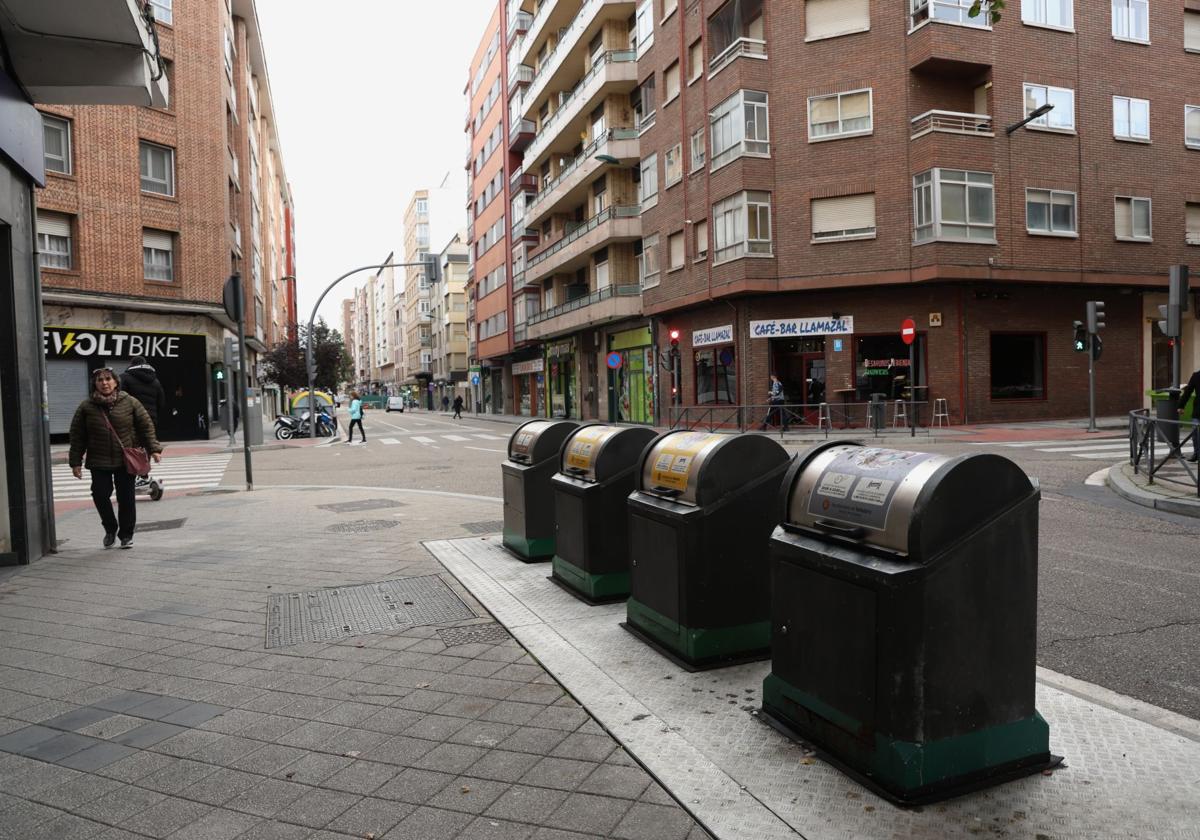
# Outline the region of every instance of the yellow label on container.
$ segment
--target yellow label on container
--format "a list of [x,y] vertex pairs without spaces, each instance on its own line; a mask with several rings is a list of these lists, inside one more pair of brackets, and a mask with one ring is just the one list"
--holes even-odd
[[655,453],[651,476],[652,481],[656,486],[683,491],[687,488],[693,463],[697,454],[708,445],[726,439],[724,435],[695,432],[688,432],[670,436]]
[[612,428],[598,425],[585,427],[575,434],[568,448],[567,455],[567,466],[577,468],[586,471],[590,470],[594,456],[599,449],[599,444],[607,435],[612,433]]

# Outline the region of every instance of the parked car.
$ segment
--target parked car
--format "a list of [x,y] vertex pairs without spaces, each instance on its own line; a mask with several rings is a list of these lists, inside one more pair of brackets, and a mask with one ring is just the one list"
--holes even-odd
[[401,396],[391,396],[387,398],[386,411],[390,413],[392,410],[397,410],[403,413],[405,409],[405,399]]

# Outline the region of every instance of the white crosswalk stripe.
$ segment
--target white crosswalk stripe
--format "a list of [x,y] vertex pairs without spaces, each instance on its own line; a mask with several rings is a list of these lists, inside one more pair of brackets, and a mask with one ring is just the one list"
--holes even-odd
[[412,440],[426,445],[431,444],[435,442],[432,438],[421,436],[413,436]]
[[482,433],[476,433],[472,436],[478,439],[489,440],[506,440],[509,439],[505,437]]
[[397,445],[401,443],[397,438],[379,438],[380,442],[385,445]]
[[457,435],[446,434],[441,436],[443,439],[456,442],[465,442],[470,440],[469,438]]
[[[230,453],[208,455],[167,457],[159,464],[152,464],[152,475],[162,481],[166,491],[204,489],[219,485],[232,458]],[[68,464],[54,465],[52,472],[55,501],[70,501],[90,498],[90,477],[85,469],[82,481],[75,479]]]
[[983,446],[1032,449],[1034,451],[1056,454],[1063,454],[1078,458],[1092,460],[1116,460],[1128,451],[1128,437],[1122,436],[1070,441],[1052,440],[993,443],[972,443],[977,446]]

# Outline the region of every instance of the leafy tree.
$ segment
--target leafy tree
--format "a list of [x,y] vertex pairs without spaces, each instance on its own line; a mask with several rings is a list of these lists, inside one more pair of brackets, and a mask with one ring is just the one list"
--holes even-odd
[[1005,0],[975,0],[968,11],[969,17],[976,17],[981,13],[985,12],[989,15],[990,23],[995,24],[1001,17],[1001,12],[1005,6]]
[[[313,356],[316,372],[314,383],[319,390],[335,391],[339,384],[351,378],[352,364],[339,331],[330,328],[323,319],[318,319],[313,328]],[[284,340],[273,346],[263,357],[265,379],[289,390],[307,388],[308,383],[305,362],[305,352],[307,337],[307,325],[299,325],[295,332],[298,338]]]

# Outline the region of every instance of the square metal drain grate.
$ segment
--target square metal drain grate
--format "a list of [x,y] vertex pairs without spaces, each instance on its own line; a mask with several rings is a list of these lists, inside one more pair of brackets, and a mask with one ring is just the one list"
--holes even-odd
[[326,531],[334,533],[365,533],[395,527],[400,522],[389,520],[356,520],[327,526]]
[[475,614],[439,576],[430,575],[351,586],[269,596],[267,605],[266,648],[275,648],[313,641],[328,641],[407,627],[446,623],[474,618]]
[[491,644],[502,642],[510,638],[508,631],[501,625],[497,623],[484,624],[438,629],[438,634],[444,644],[448,647],[472,643]]
[[384,509],[404,506],[405,503],[389,499],[366,499],[354,501],[317,505],[318,508],[339,513],[359,512]]
[[479,534],[498,533],[502,531],[504,524],[502,520],[496,520],[492,521],[486,521],[461,523],[460,527],[474,534]]
[[138,523],[136,528],[137,532],[146,532],[170,530],[180,528],[186,523],[186,518],[155,521]]

